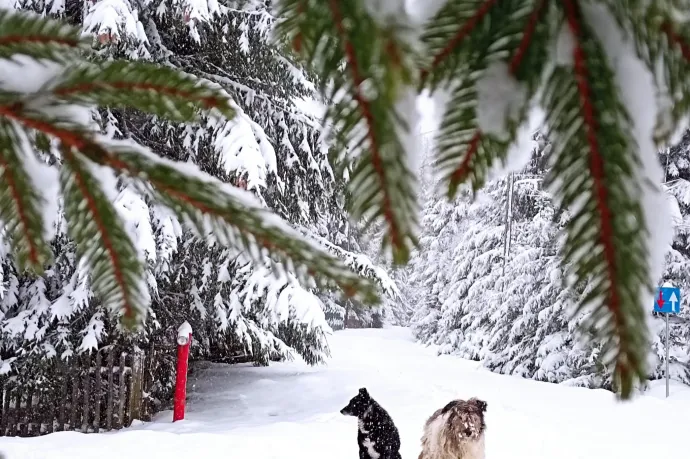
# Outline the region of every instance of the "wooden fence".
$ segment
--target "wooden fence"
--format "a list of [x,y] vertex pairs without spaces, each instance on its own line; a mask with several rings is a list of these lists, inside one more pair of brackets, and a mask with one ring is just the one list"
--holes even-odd
[[156,371],[156,355],[160,351],[151,347],[145,351],[138,348],[126,349],[108,345],[94,354],[76,356],[64,361],[55,357],[47,365],[40,368],[40,372],[28,382],[24,381],[20,383],[16,376],[0,381],[0,436],[36,436],[62,430],[86,432],[100,432],[129,426],[134,419],[148,421],[155,412],[150,394]]

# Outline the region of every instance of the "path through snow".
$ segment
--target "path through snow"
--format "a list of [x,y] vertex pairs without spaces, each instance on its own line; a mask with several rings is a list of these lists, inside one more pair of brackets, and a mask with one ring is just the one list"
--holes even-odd
[[479,368],[477,363],[446,356],[436,357],[434,351],[414,344],[407,329],[394,328],[385,330],[356,330],[337,332],[331,339],[333,357],[325,367],[311,368],[299,362],[273,365],[267,369],[249,366],[204,365],[191,382],[186,420],[172,425],[170,412],[159,413],[155,422],[140,425],[115,433],[85,435],[72,432],[63,432],[30,439],[1,438],[0,449],[8,458],[103,458],[306,459],[357,459],[356,420],[337,413],[363,385],[391,414],[401,433],[403,459],[417,458],[423,423],[432,412],[454,398],[476,396],[487,401],[487,459],[648,459],[652,457],[679,459],[687,456],[687,436],[690,426],[690,393],[678,388],[669,400],[653,396],[643,396],[630,403],[617,403],[609,392],[565,387],[494,374]]

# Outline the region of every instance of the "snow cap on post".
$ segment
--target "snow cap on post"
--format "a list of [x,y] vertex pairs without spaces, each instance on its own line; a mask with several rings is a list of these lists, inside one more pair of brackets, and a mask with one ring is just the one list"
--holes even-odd
[[186,321],[178,327],[177,340],[178,345],[186,345],[189,341],[191,337],[192,333],[192,328],[190,324]]

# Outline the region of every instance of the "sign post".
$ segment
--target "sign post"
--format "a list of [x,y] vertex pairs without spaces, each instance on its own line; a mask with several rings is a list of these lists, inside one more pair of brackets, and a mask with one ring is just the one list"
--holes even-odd
[[669,386],[670,382],[669,367],[669,314],[678,314],[680,311],[680,299],[681,301],[680,289],[675,287],[668,283],[663,283],[665,284],[658,289],[655,301],[654,311],[665,315],[666,335],[665,339],[666,355],[665,364],[666,386],[666,397],[669,397]]

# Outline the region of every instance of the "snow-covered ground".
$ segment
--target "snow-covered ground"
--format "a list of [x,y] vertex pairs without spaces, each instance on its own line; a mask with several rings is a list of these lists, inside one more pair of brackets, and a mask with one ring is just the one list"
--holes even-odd
[[267,369],[248,366],[204,365],[191,381],[186,421],[171,424],[171,412],[160,413],[153,423],[141,424],[123,431],[98,435],[63,432],[30,439],[0,438],[0,450],[8,459],[21,458],[107,458],[302,459],[307,458],[354,459],[358,457],[355,420],[338,413],[360,387],[365,387],[389,411],[401,432],[403,459],[417,458],[423,423],[432,412],[454,398],[476,396],[487,401],[487,459],[580,459],[652,458],[675,459],[687,456],[687,435],[690,430],[690,391],[681,386],[673,386],[671,398],[664,399],[663,384],[630,403],[619,403],[607,392],[560,386],[494,374],[479,368],[477,363],[446,356],[436,358],[434,350],[415,345],[407,329],[394,328],[385,330],[364,330],[337,332],[331,341],[333,357],[328,366],[312,368],[298,362],[274,365]]

